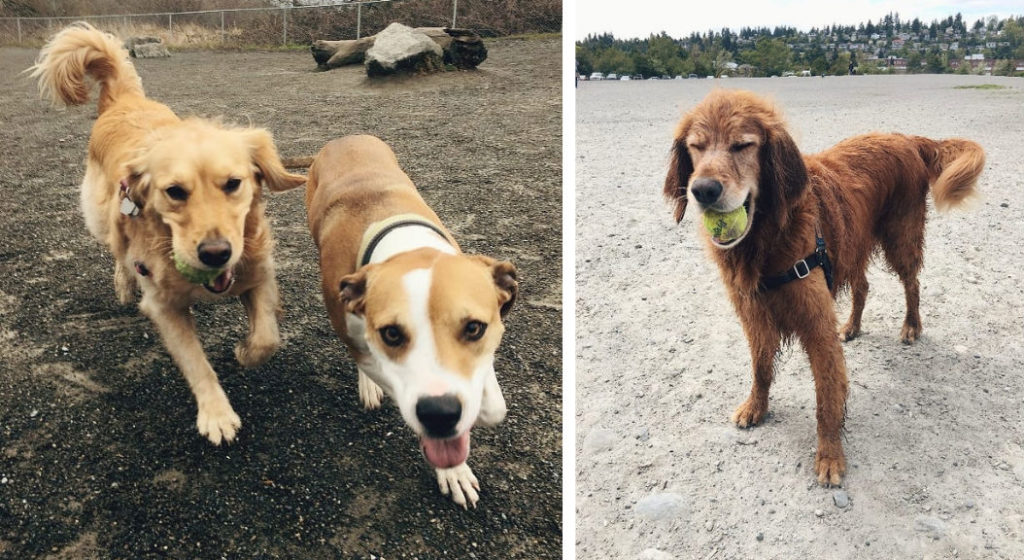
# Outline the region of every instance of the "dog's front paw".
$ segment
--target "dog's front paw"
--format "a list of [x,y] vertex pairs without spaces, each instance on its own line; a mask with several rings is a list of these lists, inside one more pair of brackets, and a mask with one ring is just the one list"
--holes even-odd
[[134,301],[137,287],[137,282],[131,271],[119,264],[115,265],[114,280],[115,293],[118,300],[122,305],[128,305]]
[[822,456],[820,451],[816,453],[815,466],[819,484],[827,486],[839,486],[841,482],[842,477],[845,472],[845,458],[841,455],[837,457],[830,457]]
[[264,363],[276,352],[280,345],[279,340],[275,340],[260,342],[255,341],[248,337],[246,340],[238,342],[234,349],[234,353],[237,360],[243,367],[255,367]]
[[741,428],[757,425],[763,420],[767,412],[767,403],[765,403],[750,397],[736,409],[731,417],[731,421]]
[[226,397],[214,399],[199,405],[197,420],[197,427],[200,434],[206,437],[215,445],[219,445],[222,441],[229,443],[234,439],[241,426],[240,418],[233,410]]
[[902,342],[905,344],[913,344],[919,337],[922,329],[921,329],[920,325],[912,325],[905,323],[902,328],[900,337]]
[[438,483],[441,491],[446,496],[450,494],[454,502],[466,509],[470,506],[474,507],[479,499],[478,492],[480,488],[478,481],[466,463],[463,463],[457,466],[446,469],[436,469]]
[[381,405],[383,396],[383,390],[376,383],[360,370],[358,374],[358,390],[360,401],[366,410],[378,409]]

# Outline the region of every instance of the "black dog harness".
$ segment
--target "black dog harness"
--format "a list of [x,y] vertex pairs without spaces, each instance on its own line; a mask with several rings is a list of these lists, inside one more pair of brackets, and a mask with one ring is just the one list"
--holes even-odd
[[816,228],[815,237],[816,246],[814,252],[799,261],[784,273],[779,275],[763,277],[760,282],[760,290],[765,291],[772,290],[792,281],[807,277],[814,268],[821,267],[823,271],[829,291],[832,292],[833,284],[832,267],[826,249],[825,241],[819,230]]

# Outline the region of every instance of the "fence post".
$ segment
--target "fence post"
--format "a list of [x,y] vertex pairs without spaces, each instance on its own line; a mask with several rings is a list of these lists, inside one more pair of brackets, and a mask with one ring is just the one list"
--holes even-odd
[[357,3],[357,32],[356,39],[359,39],[361,36],[361,20],[362,2]]
[[168,43],[170,43],[173,39],[172,17],[172,13],[168,13],[168,24],[169,36]]
[[221,11],[221,25],[222,43],[226,43],[225,17],[225,12]]
[[283,45],[286,46],[287,44],[287,30],[288,10],[283,8]]
[[452,24],[452,28],[456,28],[457,8],[458,0],[453,0],[453,9]]
[[16,18],[17,25],[18,39],[19,45],[22,41],[21,17],[17,17],[19,18]]

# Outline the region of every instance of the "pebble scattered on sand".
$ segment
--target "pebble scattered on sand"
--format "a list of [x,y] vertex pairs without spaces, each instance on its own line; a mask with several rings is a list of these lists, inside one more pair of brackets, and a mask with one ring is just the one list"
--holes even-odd
[[842,490],[837,490],[833,492],[833,500],[835,504],[839,508],[846,508],[849,504],[849,497],[846,491]]
[[650,520],[663,520],[679,516],[683,510],[684,502],[682,495],[674,493],[660,493],[653,494],[642,499],[636,504],[635,508],[636,514]]
[[640,560],[673,560],[674,558],[670,553],[653,548],[648,548],[641,552],[640,557],[639,555]]
[[942,521],[934,517],[926,516],[919,516],[915,519],[914,526],[916,531],[927,533],[930,536],[935,539],[942,537],[946,532],[946,524]]
[[617,435],[610,430],[604,429],[593,429],[585,438],[583,444],[585,449],[592,451],[603,451],[613,449],[616,443],[619,439]]

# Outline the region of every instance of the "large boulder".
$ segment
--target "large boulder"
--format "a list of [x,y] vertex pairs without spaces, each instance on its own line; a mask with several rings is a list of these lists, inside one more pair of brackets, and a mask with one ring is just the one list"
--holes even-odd
[[125,48],[129,50],[130,55],[137,58],[148,58],[169,57],[170,54],[163,42],[162,38],[150,36],[137,36],[125,39]]
[[399,23],[393,23],[376,35],[373,46],[366,51],[365,64],[368,75],[372,77],[394,74],[399,72],[412,73],[435,72],[443,69],[443,49],[425,34]]

